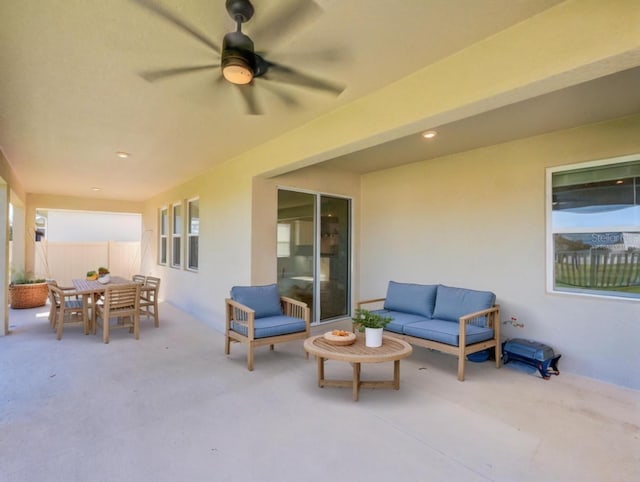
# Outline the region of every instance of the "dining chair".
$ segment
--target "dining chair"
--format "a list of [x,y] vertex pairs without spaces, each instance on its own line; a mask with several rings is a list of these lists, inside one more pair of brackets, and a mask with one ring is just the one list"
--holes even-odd
[[[310,330],[310,310],[306,303],[280,295],[276,284],[261,286],[235,286],[231,289],[230,298],[225,299],[226,311],[225,354],[229,356],[231,342],[240,342],[247,345],[247,367],[249,371],[253,371],[254,347],[269,345],[272,351],[276,343],[286,342],[298,339],[303,340],[309,336]],[[304,354],[308,359],[308,352]]]
[[143,275],[139,274],[136,274],[132,276],[133,283],[134,282],[144,284],[146,279],[147,278]]
[[[50,303],[49,319],[50,325],[52,329],[55,329],[55,322],[56,310],[60,307],[59,303],[54,295],[52,290],[49,289],[48,291],[49,305]],[[56,280],[48,280],[47,283],[49,286],[53,286],[65,291],[75,292],[75,288],[72,286],[66,287],[62,287],[58,285]],[[78,294],[74,294],[76,300],[80,300],[81,296]]]
[[74,323],[82,323],[84,327],[84,331],[85,335],[89,333],[90,326],[87,306],[82,299],[78,299],[78,293],[70,290],[64,290],[50,283],[48,286],[50,296],[50,300],[54,308],[53,317],[53,326],[56,331],[58,340],[62,340],[63,328],[65,324]]
[[[97,326],[101,326],[104,343],[109,343],[110,330],[114,328],[129,328],[129,332],[133,332],[135,340],[139,340],[139,314],[140,293],[141,285],[136,283],[110,285],[106,288],[102,303],[95,304],[95,317],[93,329],[93,333],[96,333]],[[111,320],[116,319],[117,323],[112,325]]]
[[154,326],[159,328],[158,303],[158,295],[160,283],[161,281],[159,277],[147,276],[145,284],[141,287],[140,302],[140,306],[141,314],[145,315],[148,320],[150,316],[154,316]]

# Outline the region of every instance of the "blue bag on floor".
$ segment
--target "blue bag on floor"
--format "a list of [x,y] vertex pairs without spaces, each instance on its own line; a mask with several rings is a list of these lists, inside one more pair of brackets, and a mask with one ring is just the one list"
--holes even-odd
[[556,355],[551,347],[545,344],[536,341],[517,338],[506,341],[507,342],[503,343],[502,352],[502,360],[505,365],[511,360],[518,361],[537,368],[541,376],[546,380],[550,379],[550,375],[559,375],[559,371],[557,365],[561,355]]

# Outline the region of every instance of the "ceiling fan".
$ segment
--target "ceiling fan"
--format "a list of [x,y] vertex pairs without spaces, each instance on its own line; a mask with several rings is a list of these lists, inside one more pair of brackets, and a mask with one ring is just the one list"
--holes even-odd
[[[308,75],[296,69],[268,60],[265,53],[255,51],[252,39],[242,31],[242,25],[250,20],[254,14],[254,8],[250,0],[226,0],[226,10],[236,25],[236,30],[224,35],[221,48],[206,36],[155,0],[131,0],[201,42],[220,57],[220,62],[212,64],[145,71],[139,74],[147,81],[153,82],[188,73],[219,68],[218,82],[225,81],[239,89],[246,105],[247,113],[253,115],[262,114],[255,100],[253,89],[256,81],[272,81],[301,86],[338,95],[344,90],[345,86],[323,79]],[[295,0],[286,4],[271,25],[262,27],[263,37],[273,37],[286,31],[309,17],[320,13],[322,9],[312,0]],[[282,91],[269,89],[280,97],[286,104],[293,105],[297,104],[294,98]]]

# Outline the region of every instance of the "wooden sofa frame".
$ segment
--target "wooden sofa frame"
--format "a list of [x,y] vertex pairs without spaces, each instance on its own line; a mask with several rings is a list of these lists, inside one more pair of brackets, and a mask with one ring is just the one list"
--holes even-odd
[[[458,381],[464,381],[465,365],[467,355],[485,350],[491,348],[495,348],[496,368],[500,368],[501,362],[500,321],[500,309],[499,305],[494,305],[493,307],[465,315],[459,318],[459,346],[455,346],[423,338],[398,333],[386,330],[384,331],[385,335],[395,337],[403,340],[413,345],[432,349],[453,355],[458,356]],[[492,339],[480,342],[470,345],[466,345],[466,326],[481,318],[484,325],[486,320],[486,327],[493,328],[494,334]],[[365,305],[376,303],[381,305],[387,298],[376,298],[357,302],[357,307],[361,308]]]
[[[225,348],[225,354],[230,355],[230,342],[239,342],[247,345],[247,367],[249,371],[253,371],[254,365],[254,348],[259,346],[270,345],[270,349],[274,350],[274,344],[300,339],[304,340],[310,336],[310,310],[306,303],[284,296],[280,296],[280,300],[282,308],[282,314],[291,317],[303,319],[305,322],[306,329],[299,332],[261,338],[254,338],[255,328],[255,311],[247,306],[229,298],[225,299],[226,309]],[[231,329],[231,321],[247,326],[247,337],[243,334]],[[306,358],[308,359],[309,354],[305,351]]]

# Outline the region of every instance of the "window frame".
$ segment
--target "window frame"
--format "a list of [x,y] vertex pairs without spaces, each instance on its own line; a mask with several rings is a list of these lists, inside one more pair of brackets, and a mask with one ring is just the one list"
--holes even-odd
[[[177,269],[182,269],[183,265],[183,254],[182,233],[184,230],[184,204],[182,200],[171,204],[171,225],[170,230],[171,234],[170,249],[170,267]],[[179,222],[176,222],[176,208],[180,208],[180,218]],[[175,253],[177,252],[180,258],[176,264]],[[175,246],[176,241],[180,244],[176,250]],[[181,231],[176,231],[178,227]]]
[[[186,270],[196,272],[199,270],[199,247],[200,215],[200,197],[194,197],[187,200],[186,205],[186,228],[185,232],[186,236],[185,251],[186,249],[185,258],[185,262]],[[198,204],[198,231],[196,235],[192,231],[192,220],[191,211],[192,206],[196,201]],[[196,248],[196,260],[197,262],[195,268],[191,264],[191,254],[192,256],[191,247],[193,238],[197,238],[198,242]]]
[[[169,221],[168,206],[161,206],[158,211],[158,243],[157,264],[165,266],[168,266],[169,250],[168,234],[169,228]],[[163,213],[166,217],[166,223],[163,224]],[[164,261],[163,258],[163,243],[165,248],[164,253]]]
[[640,302],[640,295],[633,296],[622,291],[602,289],[592,289],[579,287],[575,288],[556,288],[554,234],[593,234],[619,232],[640,232],[640,228],[631,229],[635,226],[628,224],[614,224],[603,227],[568,228],[554,228],[552,219],[553,207],[553,176],[558,173],[569,171],[585,170],[600,167],[614,166],[618,164],[640,161],[640,153],[629,155],[546,168],[545,191],[545,205],[546,227],[545,233],[546,245],[546,289],[548,293],[581,297],[600,298],[631,302]]

